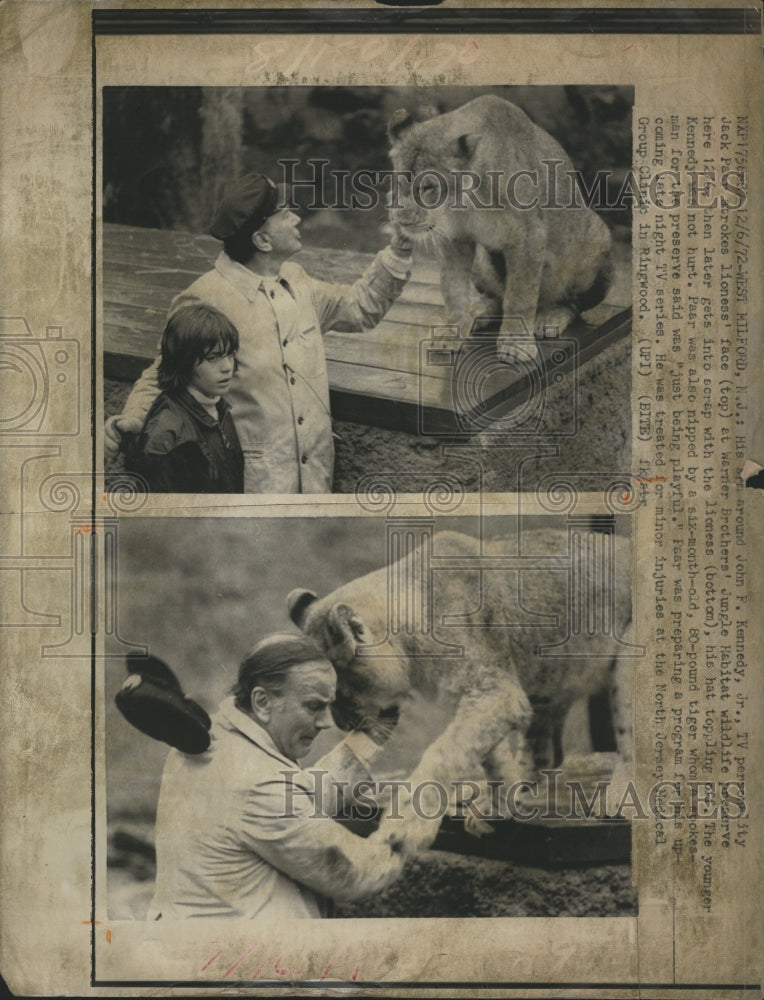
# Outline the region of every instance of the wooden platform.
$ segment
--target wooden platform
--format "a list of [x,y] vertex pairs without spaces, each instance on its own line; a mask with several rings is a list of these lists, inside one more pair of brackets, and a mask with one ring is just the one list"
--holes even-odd
[[[548,796],[542,792],[546,785],[539,775],[540,796],[518,795],[516,803],[519,814],[534,817],[526,820],[508,818],[491,822],[492,833],[479,838],[466,831],[463,819],[453,816],[444,817],[434,847],[441,850],[532,866],[551,867],[625,862],[631,859],[632,828],[628,819],[606,817],[604,803],[595,793],[598,782],[608,782],[612,775],[616,754],[592,754],[574,756],[563,765],[556,784],[550,779]],[[570,782],[576,782],[592,810],[589,816],[580,800],[571,795]]]
[[[513,800],[518,818],[491,819],[487,822],[492,832],[477,836],[466,830],[463,815],[453,808],[443,817],[433,849],[529,866],[554,867],[627,862],[631,859],[632,826],[628,818],[606,816],[605,790],[597,791],[598,785],[611,779],[617,755],[613,753],[591,753],[572,757],[562,765],[556,780],[552,776],[547,783],[539,774],[537,793],[519,793]],[[378,827],[377,816],[368,820],[346,819],[341,822],[355,833],[366,838]],[[573,781],[581,788],[574,797],[570,791]],[[506,786],[498,795],[507,795]]]
[[[358,334],[331,332],[325,336],[332,409],[335,419],[425,434],[469,436],[528,400],[532,392],[592,357],[615,339],[631,332],[631,310],[624,302],[606,301],[564,333],[562,340],[549,339],[539,344],[546,368],[542,371],[497,364],[489,340],[461,341],[444,328],[445,323],[436,262],[418,262],[403,294],[375,330]],[[133,382],[154,356],[171,298],[213,265],[221,244],[212,238],[180,232],[105,224],[103,228],[103,310],[104,376]],[[359,276],[373,257],[351,251],[308,248],[295,257],[311,275],[328,281],[349,282]],[[623,300],[629,277],[621,272],[614,285]],[[628,260],[620,263],[620,272],[628,271]]]

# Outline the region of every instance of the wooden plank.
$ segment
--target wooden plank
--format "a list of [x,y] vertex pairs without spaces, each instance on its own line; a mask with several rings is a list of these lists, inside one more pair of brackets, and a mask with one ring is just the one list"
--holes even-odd
[[364,365],[347,363],[343,361],[327,361],[330,385],[358,396],[367,402],[397,400],[404,404],[451,410],[458,405],[459,398],[489,400],[524,376],[504,366],[497,367],[486,377],[480,371],[459,379],[459,391],[454,401],[453,370],[449,368],[444,369],[397,371],[370,368]]
[[481,838],[474,837],[465,831],[463,820],[445,816],[434,844],[434,849],[533,866],[554,867],[597,863],[601,864],[630,861],[631,855],[631,824],[626,820],[591,820],[573,819],[524,822],[510,819],[492,822],[493,833]]
[[[571,371],[620,337],[627,335],[631,328],[631,310],[617,311],[602,327],[591,327],[580,322],[568,331],[562,341],[554,339],[538,342],[546,366],[533,385],[528,375],[519,375],[511,370],[504,376],[497,375],[495,381],[477,379],[472,383],[462,380],[456,392],[452,378],[438,379],[429,376],[399,375],[396,382],[392,371],[383,389],[377,376],[362,367],[333,362],[334,372],[330,372],[332,412],[339,419],[440,437],[444,442],[465,440],[528,401],[531,395],[551,384],[556,377]],[[562,358],[556,362],[553,356],[563,347]],[[464,400],[475,402],[476,406],[460,405]],[[572,350],[571,340],[576,341],[576,349]]]
[[[120,317],[130,314],[132,323],[137,323],[139,329],[162,330],[168,307],[174,293],[169,293],[149,287],[142,288],[140,296],[136,296],[134,289],[126,284],[116,285],[111,283],[108,294],[104,295],[104,306],[107,326],[120,325]],[[442,309],[428,305],[396,302],[382,321],[403,326],[424,328],[425,336],[427,328],[444,326],[446,322]],[[352,336],[365,336],[363,332],[356,332]],[[396,331],[390,330],[390,335]]]
[[129,304],[112,301],[104,302],[104,315],[108,317],[106,324],[111,329],[128,329],[146,338],[146,345],[148,352],[148,356],[153,356],[165,322],[165,312],[159,309],[144,305]]
[[[428,339],[427,330],[419,330],[409,325],[402,326],[384,321],[371,332],[346,334],[330,333],[324,337],[326,358],[371,368],[415,372],[419,370],[420,342]],[[139,307],[108,305],[109,346],[106,355],[128,355],[148,361],[154,358],[164,322],[164,314]]]
[[[426,354],[428,347],[438,348],[442,346],[460,351],[458,362],[465,369],[471,347],[476,350],[492,350],[491,340],[486,341],[488,347],[483,347],[480,341],[463,341],[429,337],[427,333],[410,327],[394,331],[395,339],[391,339],[386,328],[387,320],[369,334],[333,333],[325,335],[327,360],[336,364],[383,368],[395,372],[416,373],[427,368]],[[580,321],[567,330],[561,341],[576,340],[578,359],[591,356],[591,348],[600,348],[600,340],[626,331],[620,325],[630,323],[628,312],[609,306],[598,307],[597,324],[590,324]],[[542,355],[547,359],[559,344],[555,337],[539,342]],[[452,367],[436,376],[451,382]],[[473,383],[484,376],[485,365],[482,370],[474,374]],[[613,322],[617,326],[611,329]]]
[[[401,333],[397,327],[394,337],[389,337],[387,329],[378,329],[365,334],[352,334],[340,340],[333,334],[325,336],[325,348],[328,361],[341,361],[353,365],[360,365],[373,369],[388,370],[396,372],[418,372],[421,335],[407,326]],[[120,360],[133,358],[141,368],[154,358],[164,318],[151,329],[139,329],[128,311],[124,313],[118,322],[111,322],[109,329],[109,349],[104,353],[110,377],[120,377],[116,372],[134,370],[120,367]],[[371,333],[379,333],[378,337],[370,336]]]
[[[133,267],[139,262],[148,267],[166,268],[175,264],[182,264],[182,269],[200,274],[212,266],[221,249],[221,244],[209,237],[168,230],[155,230],[110,224],[103,226],[102,257],[105,266]],[[329,256],[323,248],[305,247],[293,259],[316,277],[324,280],[348,283],[358,278],[373,260],[375,254],[333,248]],[[412,276],[414,286],[421,284],[426,287],[439,285],[439,274],[436,262],[424,259],[415,263]]]
[[120,381],[135,382],[151,362],[144,357],[129,353],[121,353],[105,352],[103,359],[104,378]]
[[[109,259],[104,261],[103,270],[104,288],[110,296],[120,291],[134,295],[160,294],[164,296],[163,307],[166,311],[173,296],[187,288],[196,278],[214,265],[214,259],[199,269],[178,266],[174,267],[167,261],[136,261],[126,254],[124,260]],[[398,301],[411,305],[418,305],[438,311],[443,311],[443,302],[439,285],[416,280],[412,277],[406,285]],[[350,284],[355,279],[351,276]]]
[[[527,399],[531,390],[529,379],[498,366],[489,378],[482,378],[486,365],[478,365],[471,378],[462,376],[458,392],[454,392],[454,366],[428,367],[424,355],[428,341],[407,344],[378,342],[372,346],[361,334],[333,335],[340,343],[336,348],[337,357],[327,357],[333,414],[338,419],[369,423],[398,430],[429,429],[431,433],[460,435],[475,422],[476,413],[465,407],[459,412],[458,400],[480,400],[480,420],[497,417]],[[563,360],[554,364],[549,359],[561,344],[553,338],[539,343],[547,366],[546,379],[571,370],[575,364],[581,364],[630,329],[630,311],[616,311],[611,307],[602,307],[602,314],[609,313],[608,320],[598,327],[577,323],[562,342],[576,340],[577,351],[566,353]],[[135,380],[154,356],[141,354],[141,335],[126,327],[122,332],[124,350],[118,355],[106,353],[105,372],[107,377]],[[455,364],[470,371],[469,345],[461,345]],[[435,346],[448,342],[434,341]]]
[[566,757],[561,764],[562,781],[548,784],[544,801],[531,795],[519,796],[518,807],[526,813],[535,806],[539,811],[537,817],[529,821],[506,819],[489,821],[494,831],[479,840],[466,832],[462,817],[445,816],[434,847],[443,850],[524,864],[551,867],[575,864],[626,862],[631,858],[631,823],[625,818],[611,818],[606,815],[604,800],[595,805],[593,815],[587,819],[581,803],[571,792],[574,782],[580,786],[588,802],[596,803],[595,788],[612,778],[617,754],[593,754]]
[[[117,370],[113,367],[109,367],[113,362],[118,365],[121,360],[132,358],[141,366],[140,370],[153,360],[156,355],[159,338],[159,334],[145,331],[138,331],[129,326],[113,326],[112,331],[112,342],[119,348],[105,351],[104,358],[105,372]],[[115,374],[107,374],[107,377],[120,377]]]
[[131,295],[135,302],[136,295],[142,300],[144,296],[158,296],[157,304],[166,312],[173,297],[186,288],[202,273],[210,269],[205,267],[201,271],[167,267],[151,269],[137,267],[132,264],[106,264],[103,270],[104,292],[110,297],[121,293]]
[[[203,254],[193,266],[173,266],[173,260],[188,262],[189,249],[201,240],[215,244],[209,238],[159,231],[133,229],[129,227],[105,226],[105,232],[108,236],[104,250],[104,286],[107,300],[129,302],[138,293],[144,305],[149,298],[151,307],[166,309],[173,295],[182,289],[214,262],[215,252]],[[414,268],[411,279],[389,315],[391,319],[425,325],[444,321],[437,271],[425,265]],[[302,251],[296,259],[307,256],[313,265],[312,273],[320,274],[327,257],[349,256],[354,272],[360,273],[373,258],[370,254],[351,254],[347,251],[332,251],[331,255],[313,249]],[[127,252],[117,253],[116,248],[125,245],[119,241],[126,234],[136,246],[127,248]],[[414,304],[433,307],[432,313],[411,308]],[[151,252],[143,251],[143,246],[152,246]]]
[[[374,330],[361,333],[353,333],[333,331],[324,336],[327,359],[396,370],[418,370],[422,345],[432,338],[430,328],[390,319],[389,315]],[[166,316],[160,308],[134,305],[111,298],[104,306],[108,338],[107,354],[128,354],[147,359],[153,358]],[[587,314],[588,326],[599,327],[619,312],[615,307],[604,305]]]
[[[103,266],[134,269],[139,261],[160,273],[173,270],[173,262],[178,273],[197,275],[212,267],[222,244],[208,236],[178,231],[149,229],[104,223],[102,246]],[[352,281],[361,274],[374,258],[374,254],[333,248],[329,254],[324,248],[304,247],[293,259],[301,264],[314,276],[323,280],[336,281],[338,269],[343,281]],[[402,297],[437,305],[441,302],[439,265],[434,257],[417,256],[412,269],[412,275]],[[615,244],[614,253],[617,276],[612,287],[621,287],[620,278],[628,272],[630,251],[627,245]],[[620,293],[616,299],[609,295],[606,302],[623,307],[628,306],[628,297]]]
[[[389,343],[374,345],[384,355],[373,358],[369,344],[360,334],[354,343],[345,334],[340,358],[327,358],[333,415],[338,419],[371,424],[397,430],[422,430],[432,434],[460,436],[475,427],[476,414],[465,406],[459,414],[459,399],[476,400],[482,403],[479,418],[482,427],[491,414],[496,418],[526,401],[531,390],[528,379],[498,368],[490,378],[483,380],[480,367],[472,379],[462,377],[456,394],[453,385],[454,366],[441,368],[435,375],[420,373],[423,360],[419,343],[406,345],[398,340],[397,356]],[[554,338],[539,344],[548,366],[547,378],[570,371],[576,364],[580,365],[630,328],[630,311],[610,312],[611,319],[599,328],[578,323],[564,340],[576,339],[577,351],[566,354],[563,363],[550,366],[548,358],[559,345]],[[154,356],[141,354],[140,335],[127,328],[122,332],[125,349],[119,356],[107,352],[104,372],[107,377],[135,380]],[[460,345],[459,365],[469,368],[468,347]]]
[[[447,336],[443,309],[436,260],[419,260],[411,280],[384,320],[368,333],[329,332],[325,338],[333,414],[338,418],[403,430],[461,436],[476,416],[485,421],[522,404],[531,390],[528,378],[497,362],[483,340],[461,342]],[[153,359],[171,298],[213,265],[221,244],[207,236],[105,224],[103,228],[105,377],[134,380]],[[557,345],[554,339],[539,342],[548,370],[541,380],[583,362],[630,329],[630,310],[606,301],[565,332],[564,341],[576,340],[576,350],[553,364],[550,360]],[[307,247],[296,257],[313,276],[332,281],[351,281],[362,272],[375,255]],[[628,269],[627,248],[620,248],[620,270]],[[439,337],[431,343],[434,328]]]

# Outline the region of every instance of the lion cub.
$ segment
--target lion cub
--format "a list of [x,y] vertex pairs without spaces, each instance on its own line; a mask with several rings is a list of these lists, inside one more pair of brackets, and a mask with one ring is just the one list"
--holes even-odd
[[466,337],[478,319],[497,333],[497,355],[504,361],[539,357],[533,336],[559,336],[579,313],[600,303],[608,291],[612,274],[610,231],[601,218],[585,206],[571,176],[573,166],[561,146],[518,107],[501,98],[486,94],[451,112],[417,123],[407,111],[397,111],[388,124],[394,170],[410,172],[410,178],[399,179],[391,214],[394,221],[420,247],[438,251],[441,261],[441,286],[449,322],[459,325],[461,337]]

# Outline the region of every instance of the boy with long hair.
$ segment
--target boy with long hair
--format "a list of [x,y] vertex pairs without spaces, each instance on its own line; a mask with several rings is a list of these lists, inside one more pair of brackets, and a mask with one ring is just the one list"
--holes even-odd
[[152,493],[243,493],[243,456],[229,405],[225,398],[235,375],[239,336],[235,326],[218,310],[202,303],[181,307],[169,317],[162,336],[158,381],[161,392],[151,407],[142,431],[127,448],[125,468],[145,478]]

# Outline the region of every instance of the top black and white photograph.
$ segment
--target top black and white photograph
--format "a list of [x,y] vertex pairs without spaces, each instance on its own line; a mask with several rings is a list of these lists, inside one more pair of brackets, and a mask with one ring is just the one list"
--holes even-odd
[[602,492],[631,466],[631,209],[636,189],[631,169],[633,87],[577,86],[104,87],[101,93],[101,219],[95,239],[101,266],[105,488],[164,494],[365,494],[380,480],[400,494],[417,494],[440,482],[461,493],[529,492],[562,475],[581,490]]

